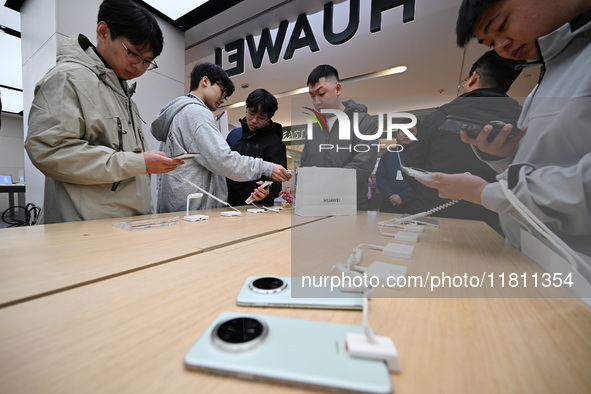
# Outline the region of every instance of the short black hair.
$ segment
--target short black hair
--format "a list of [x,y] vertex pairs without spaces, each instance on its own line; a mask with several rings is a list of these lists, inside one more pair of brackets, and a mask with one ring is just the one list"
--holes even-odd
[[319,65],[309,74],[306,85],[308,86],[316,84],[320,78],[324,77],[326,79],[331,78],[335,78],[338,83],[339,79],[338,71],[333,66],[327,65]]
[[462,48],[474,37],[473,31],[477,23],[484,13],[488,6],[502,0],[463,0],[458,13],[458,17],[456,25],[456,42],[459,47]]
[[229,97],[234,93],[235,87],[233,83],[224,69],[218,65],[207,62],[195,65],[191,72],[190,77],[190,91],[197,89],[202,78],[206,76],[212,84],[218,82],[225,88],[227,93],[226,97]]
[[129,0],[104,0],[99,7],[98,17],[97,23],[105,22],[111,31],[113,39],[120,36],[126,37],[135,46],[142,50],[150,49],[156,58],[162,52],[163,46],[163,34],[155,18],[143,8]]
[[508,91],[510,87],[522,71],[521,65],[527,62],[508,59],[499,56],[493,49],[484,53],[472,66],[469,75],[472,75],[475,71],[479,73],[480,77],[480,87],[495,88],[504,92]]
[[278,104],[276,99],[271,93],[264,89],[256,89],[247,96],[246,103],[246,108],[256,108],[259,114],[266,115],[270,118],[272,118],[278,108]]

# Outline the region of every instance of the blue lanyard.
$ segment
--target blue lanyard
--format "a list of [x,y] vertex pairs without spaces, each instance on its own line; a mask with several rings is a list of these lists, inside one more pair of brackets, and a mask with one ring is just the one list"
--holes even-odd
[[190,93],[186,95],[188,96],[186,97],[192,97],[196,99],[204,105],[205,105],[203,101],[198,97]]

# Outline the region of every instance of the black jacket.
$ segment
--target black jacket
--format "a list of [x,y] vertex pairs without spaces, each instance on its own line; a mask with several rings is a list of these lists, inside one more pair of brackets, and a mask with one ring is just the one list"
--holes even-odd
[[[350,130],[351,140],[339,140],[339,122],[337,121],[333,126],[330,133],[325,130],[321,130],[315,123],[313,127],[313,138],[307,138],[301,157],[301,167],[327,167],[355,169],[357,182],[357,210],[368,210],[368,180],[375,166],[377,158],[377,148],[372,148],[367,150],[363,148],[355,149],[358,144],[370,146],[378,142],[377,140],[361,140]],[[368,108],[364,104],[359,104],[352,100],[347,100],[342,102],[345,107],[344,111],[353,126],[354,114],[358,113],[359,121],[358,128],[361,134],[375,135],[379,125],[367,112]],[[333,144],[334,149],[320,151],[320,144]]]
[[[470,145],[462,142],[458,134],[437,130],[448,115],[460,116],[483,121],[487,123],[494,120],[498,120],[515,125],[521,112],[521,106],[514,100],[499,90],[490,88],[481,88],[462,95],[451,102],[439,108],[425,119],[417,135],[418,140],[414,143],[405,160],[404,165],[421,168],[431,172],[458,173],[468,172],[481,177],[489,182],[496,182],[496,173],[486,164],[478,159]],[[464,201],[435,213],[434,216],[484,220],[497,230],[498,216],[490,211],[479,205]],[[438,190],[421,185],[413,178],[405,175],[405,180],[409,181],[415,192],[415,196],[409,206],[409,213],[415,213],[427,211],[449,201],[438,197]]]
[[[236,151],[242,155],[260,158],[266,161],[281,165],[287,169],[286,147],[282,141],[283,132],[282,125],[271,121],[264,127],[251,134],[245,117],[239,120],[242,126],[231,131],[227,137],[227,141],[232,151]],[[257,186],[256,180],[245,182],[236,182],[227,178],[228,194],[228,203],[235,206],[245,205],[245,201]],[[282,189],[282,183],[274,181],[269,190],[269,195],[263,200],[255,203],[262,203],[263,204],[272,203]],[[272,180],[264,176],[261,180]]]

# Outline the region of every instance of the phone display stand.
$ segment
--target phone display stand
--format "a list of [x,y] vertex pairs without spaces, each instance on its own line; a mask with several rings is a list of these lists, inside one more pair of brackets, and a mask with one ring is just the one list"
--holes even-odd
[[181,179],[185,182],[191,185],[201,191],[201,193],[196,193],[190,194],[187,198],[187,216],[188,214],[188,206],[190,198],[201,198],[205,194],[217,201],[218,201],[224,205],[230,207],[235,211],[227,211],[221,212],[221,216],[229,217],[236,216],[241,216],[241,212],[235,208],[234,208],[228,203],[211,194],[187,179],[181,176]]
[[199,221],[208,220],[210,216],[197,214],[198,215],[189,215],[189,211],[190,201],[192,199],[201,198],[203,197],[203,193],[192,193],[187,196],[186,213],[186,214],[183,218],[184,220],[192,222]]
[[198,215],[188,215],[183,217],[184,220],[187,221],[193,222],[198,221],[208,220],[210,216],[197,214]]
[[239,211],[224,211],[220,213],[221,216],[228,217],[241,216],[241,212]]

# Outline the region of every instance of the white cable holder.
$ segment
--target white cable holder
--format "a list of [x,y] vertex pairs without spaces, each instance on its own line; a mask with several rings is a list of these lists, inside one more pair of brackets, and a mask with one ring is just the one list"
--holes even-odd
[[230,208],[235,211],[225,211],[221,212],[221,216],[240,216],[242,213],[237,209],[233,207],[228,203],[208,192],[182,176],[179,177],[185,182],[191,185],[210,197]]
[[[363,251],[362,248],[381,250],[383,255],[393,257],[410,259],[414,246],[390,243],[385,246],[367,244],[361,244],[353,248],[353,252],[349,257],[346,264],[337,264],[331,267],[331,271],[338,271],[341,275],[353,278],[356,277],[375,277],[379,279],[380,283],[385,283],[388,279],[406,275],[407,267],[399,265],[375,261],[368,267],[360,265]],[[339,289],[344,292],[355,292],[357,293],[367,291],[368,287],[351,284],[350,285],[342,284]],[[349,283],[355,283],[353,280]]]
[[272,212],[279,213],[280,209],[280,207],[268,207],[261,205],[263,206],[257,206],[253,201],[249,204],[253,206],[256,208],[247,209],[247,212],[254,213],[259,213]]
[[192,193],[187,196],[186,213],[186,214],[183,218],[184,220],[193,222],[198,221],[206,220],[210,217],[206,215],[196,214],[198,215],[189,215],[190,201],[190,200],[203,197],[203,193]]
[[351,356],[364,358],[379,359],[384,360],[391,372],[401,372],[401,367],[398,352],[391,338],[384,336],[376,336],[374,332],[369,325],[368,321],[369,307],[368,297],[376,289],[370,288],[364,293],[362,315],[362,323],[363,333],[346,333],[346,349]]
[[400,228],[406,224],[411,223],[417,224],[413,221],[419,218],[428,216],[434,213],[449,207],[457,203],[459,200],[455,199],[448,202],[432,209],[427,211],[408,216],[394,218],[387,221],[377,222],[380,227],[380,234],[386,236],[390,236],[395,237],[397,233],[392,233],[384,231],[384,227],[395,227]]

